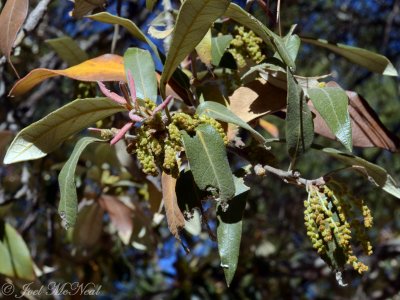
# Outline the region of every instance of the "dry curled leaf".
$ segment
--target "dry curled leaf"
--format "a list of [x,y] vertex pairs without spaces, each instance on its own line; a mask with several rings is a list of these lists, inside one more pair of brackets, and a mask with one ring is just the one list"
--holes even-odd
[[6,57],[10,63],[17,75],[18,75],[15,69],[10,60],[11,51],[16,38],[17,34],[25,20],[27,15],[28,10],[29,2],[28,0],[7,0],[2,11],[0,15],[0,50]]
[[168,226],[172,234],[179,240],[180,240],[179,234],[179,230],[183,228],[185,224],[185,220],[183,215],[178,205],[177,198],[175,190],[176,184],[176,178],[163,172],[161,178],[162,191],[164,204],[167,218]]
[[239,88],[229,97],[230,105],[230,110],[239,117],[246,122],[248,122],[261,116],[275,112],[285,108],[286,104],[286,91],[278,88],[263,80],[257,80],[249,83],[244,86]]

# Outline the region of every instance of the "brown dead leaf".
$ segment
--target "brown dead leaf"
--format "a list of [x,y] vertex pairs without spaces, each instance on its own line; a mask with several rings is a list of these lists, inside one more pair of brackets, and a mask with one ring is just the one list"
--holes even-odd
[[131,208],[126,205],[115,196],[109,195],[102,195],[99,199],[99,204],[104,210],[108,212],[111,221],[117,230],[119,236],[121,240],[125,245],[129,244],[133,229],[133,225],[132,214],[133,212]]
[[18,77],[19,77],[17,72],[11,62],[10,57],[12,48],[16,38],[17,34],[25,20],[27,15],[28,10],[29,2],[28,0],[7,0],[2,11],[0,15],[0,51],[4,54],[14,70]]
[[179,232],[180,229],[184,228],[185,222],[184,216],[179,208],[176,194],[175,190],[176,184],[176,178],[163,172],[161,178],[162,191],[163,195],[163,200],[165,208],[167,218],[168,226],[172,234],[180,241]]
[[83,200],[79,205],[79,212],[76,223],[74,227],[73,234],[73,243],[77,246],[87,249],[93,248],[98,242],[100,238],[103,231],[103,226],[102,226],[104,211],[97,201],[93,201]]
[[[380,120],[379,117],[362,96],[352,91],[346,91],[349,98],[349,111],[352,127],[353,145],[357,147],[377,147],[394,152],[398,152],[400,141],[394,134],[390,132]],[[317,133],[330,139],[335,139],[334,135],[331,132],[324,121],[314,108],[310,107],[312,111],[316,116],[314,119],[314,126],[316,133]],[[340,87],[336,82],[331,81],[327,83],[327,86],[334,87]]]
[[257,80],[249,83],[244,86],[237,89],[229,98],[231,111],[246,122],[248,122],[259,117],[281,110],[286,106],[286,91],[278,88],[263,80]]

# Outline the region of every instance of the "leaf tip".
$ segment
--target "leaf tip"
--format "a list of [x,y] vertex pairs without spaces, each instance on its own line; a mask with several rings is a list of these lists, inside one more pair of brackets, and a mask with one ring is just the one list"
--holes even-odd
[[387,76],[391,76],[398,77],[399,75],[397,71],[393,65],[392,63],[388,63],[388,64],[382,74]]

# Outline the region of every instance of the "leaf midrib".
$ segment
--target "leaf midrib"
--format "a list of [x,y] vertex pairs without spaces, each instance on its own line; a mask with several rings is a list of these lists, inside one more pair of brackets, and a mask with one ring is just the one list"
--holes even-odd
[[202,144],[206,154],[207,158],[212,169],[219,189],[219,193],[221,197],[222,194],[225,198],[225,193],[226,192],[222,191],[222,187],[224,187],[221,183],[219,179],[217,171],[215,167],[211,158],[212,157],[209,152],[206,146],[205,140],[202,132],[201,131],[197,131],[197,134],[201,143]]
[[[86,111],[79,114],[75,115],[75,117],[80,117],[86,114],[99,112],[100,111],[107,110],[111,110],[112,108],[104,108],[104,107],[96,110]],[[34,144],[34,142],[30,142],[29,145],[26,146],[24,150],[20,152],[17,156],[14,156],[14,160],[19,157],[31,148]],[[43,137],[49,131],[42,131],[44,132],[40,134],[35,137],[33,135],[34,141],[36,141]],[[63,125],[69,121],[72,120],[67,118],[61,122],[56,126],[54,127],[58,127]],[[19,136],[19,137],[16,138],[21,138],[25,140],[23,136],[26,134],[30,135],[31,134],[22,131]],[[43,119],[39,121],[32,124],[31,126],[38,125]],[[116,111],[117,109],[118,108],[114,108]],[[81,100],[84,101],[84,99]]]

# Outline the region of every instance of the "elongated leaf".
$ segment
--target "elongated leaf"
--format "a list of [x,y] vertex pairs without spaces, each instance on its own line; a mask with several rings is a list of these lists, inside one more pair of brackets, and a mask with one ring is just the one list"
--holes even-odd
[[373,72],[374,72],[389,76],[398,76],[398,73],[390,61],[384,56],[361,48],[349,46],[343,44],[335,43],[331,43],[327,41],[322,39],[318,39],[306,38],[302,37],[301,40],[308,43],[331,50],[331,51],[340,55],[346,58],[350,61],[354,63],[364,67]]
[[263,39],[263,41],[277,51],[279,55],[287,66],[294,70],[295,64],[286,47],[282,38],[277,35],[258,20],[239,6],[235,4],[231,3],[226,11],[225,15],[230,18],[252,30],[258,36]]
[[148,44],[151,49],[156,56],[162,61],[159,54],[157,47],[140,29],[135,23],[128,19],[115,16],[106,12],[95,14],[87,17],[93,20],[105,23],[112,24],[117,24],[125,28],[128,32],[141,41]]
[[212,40],[211,29],[209,29],[206,34],[203,38],[195,48],[198,55],[200,59],[206,66],[211,67],[212,53]]
[[218,66],[225,52],[233,38],[232,35],[223,35],[221,36],[213,37],[212,40],[212,64],[216,66]]
[[292,33],[295,27],[292,27],[292,28],[288,34],[284,37],[284,44],[289,55],[293,62],[295,61],[300,47],[301,41],[298,35]]
[[229,164],[224,144],[222,139],[216,130],[211,125],[201,125],[197,127],[195,136],[191,137],[184,131],[182,135],[186,153],[194,179],[199,188],[203,190],[212,187],[218,190],[220,199],[224,201],[229,200],[234,196],[235,192],[233,177]]
[[265,143],[263,136],[256,131],[249,125],[241,119],[226,107],[219,103],[211,101],[207,101],[199,105],[196,111],[198,115],[204,114],[215,119],[225,122],[235,124],[251,132],[257,140],[261,143]]
[[76,80],[93,82],[92,81],[125,81],[125,75],[122,56],[110,54],[106,54],[89,60],[82,63],[63,70],[53,70],[42,68],[34,69],[14,85],[9,94],[11,96],[18,96],[25,93],[46,79],[60,75],[68,77]]
[[187,0],[182,5],[174,29],[171,44],[166,60],[160,82],[160,88],[162,96],[165,96],[165,86],[175,70],[183,59],[192,52],[205,35],[212,25],[214,21],[224,14],[230,2],[227,0]]
[[389,175],[385,169],[379,166],[369,162],[361,158],[354,155],[338,151],[338,150],[330,148],[323,148],[322,151],[327,154],[353,168],[358,171],[373,183],[381,188],[388,193],[400,199],[400,188],[397,182]]
[[308,149],[312,143],[314,134],[312,116],[302,89],[297,83],[289,70],[288,69],[287,74],[288,89],[287,94],[287,104],[286,127],[286,139],[288,152],[293,161],[294,160]]
[[326,87],[322,88],[316,88],[308,89],[307,91],[314,106],[325,121],[332,132],[345,147],[351,152],[352,150],[352,132],[348,107],[348,98],[345,91],[340,88],[330,87]]
[[103,140],[92,137],[84,137],[79,140],[67,162],[64,165],[60,173],[58,178],[60,189],[60,201],[59,205],[58,210],[63,222],[66,229],[75,226],[76,218],[78,210],[77,195],[75,181],[75,174],[76,166],[78,162],[80,156],[84,149],[90,144],[94,142],[102,142]]
[[[352,139],[353,146],[360,147],[379,147],[394,152],[398,151],[400,144],[399,138],[388,130],[379,118],[377,114],[362,96],[353,91],[346,91],[349,102],[349,112],[351,123],[353,141]],[[315,132],[331,139],[336,139],[326,124],[317,111],[313,111],[315,114],[314,122]],[[342,88],[335,82],[331,81],[326,84],[327,87],[338,88]]]
[[70,66],[73,66],[81,63],[89,59],[87,53],[81,49],[77,43],[71,38],[67,36],[58,38],[46,40],[46,43],[50,45],[56,52],[60,57],[63,60]]
[[4,159],[4,164],[9,164],[17,162],[37,159],[45,156],[54,150],[65,140],[72,135],[78,132],[99,120],[127,109],[107,98],[90,98],[88,99],[79,99],[72,102],[51,113],[44,118],[34,123],[20,131],[9,147]]
[[18,32],[22,26],[24,22],[27,15],[29,4],[29,0],[7,0],[1,12],[0,17],[0,50],[6,57],[10,62],[10,57],[12,48],[16,38]]
[[247,194],[246,192],[250,189],[244,183],[242,178],[234,177],[235,187],[236,191],[235,196],[229,203],[229,207],[224,211],[220,205],[217,206],[217,216],[218,222],[217,233],[218,247],[221,260],[221,267],[223,268],[227,284],[229,286],[233,278],[237,268],[240,246],[242,231],[242,218],[246,203]]
[[32,281],[35,280],[35,275],[33,267],[33,264],[28,247],[19,233],[10,225],[1,220],[0,221],[0,262],[1,260],[0,269],[0,273],[10,277]]
[[351,154],[342,152],[335,149],[325,148],[321,150],[327,154],[351,167],[359,172],[366,177],[370,181],[388,193],[400,199],[400,188],[397,182],[389,175],[385,169],[381,167],[369,162],[362,158]]
[[176,193],[175,189],[176,187],[176,178],[170,175],[163,172],[161,178],[162,192],[163,196],[163,200],[166,212],[168,226],[172,234],[180,241],[179,232],[185,225],[185,220],[183,215],[178,205]]
[[124,63],[126,74],[128,70],[132,73],[134,79],[137,96],[142,99],[149,99],[156,103],[157,99],[157,80],[155,70],[155,66],[153,60],[149,51],[137,48],[129,48],[124,55]]

